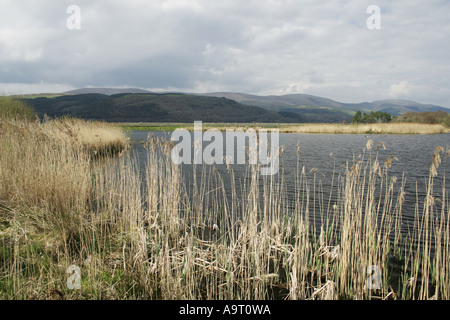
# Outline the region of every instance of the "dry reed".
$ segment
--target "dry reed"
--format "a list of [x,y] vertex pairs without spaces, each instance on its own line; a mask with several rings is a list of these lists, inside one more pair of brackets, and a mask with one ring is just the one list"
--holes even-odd
[[407,123],[375,123],[373,124],[311,124],[295,125],[297,126],[290,125],[280,128],[280,132],[291,133],[310,133],[333,134],[437,134],[450,132],[450,129],[440,124]]

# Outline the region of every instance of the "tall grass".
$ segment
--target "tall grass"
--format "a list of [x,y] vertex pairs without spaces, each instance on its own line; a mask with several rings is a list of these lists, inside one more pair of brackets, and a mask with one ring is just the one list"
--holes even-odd
[[[148,160],[142,173],[136,160],[128,152],[121,157],[100,162],[93,160],[86,148],[80,148],[67,137],[61,123],[39,125],[30,123],[1,122],[0,163],[0,297],[6,299],[113,299],[448,299],[450,295],[450,232],[448,191],[440,168],[450,155],[449,149],[437,148],[430,161],[431,165],[425,198],[417,198],[415,220],[407,235],[401,232],[403,207],[405,196],[404,181],[390,175],[389,168],[394,158],[380,159],[377,151],[383,144],[375,147],[370,139],[361,154],[350,161],[344,173],[332,176],[330,193],[324,192],[317,177],[298,165],[293,197],[288,198],[283,174],[261,178],[257,165],[249,166],[244,179],[239,181],[231,165],[225,175],[212,166],[193,166],[191,187],[185,183],[182,169],[170,160],[171,143],[150,136],[146,144]],[[71,290],[67,285],[67,269],[72,264],[81,269],[81,289]],[[380,271],[380,283],[371,289],[370,270]],[[86,123],[78,123],[81,132]]]
[[306,124],[294,126],[288,126],[280,129],[280,132],[293,133],[313,133],[336,134],[433,134],[446,133],[450,132],[448,128],[441,124],[408,123],[393,122],[391,123],[355,124]]
[[[92,235],[84,229],[91,230],[101,216],[94,216],[88,208],[92,206],[93,172],[97,165],[92,155],[100,150],[106,152],[118,146],[117,141],[121,140],[121,148],[126,149],[128,142],[122,132],[116,131],[115,127],[99,123],[90,123],[83,128],[85,122],[76,120],[62,120],[52,121],[42,124],[16,118],[0,118],[0,186],[0,297],[9,298],[51,297],[56,292],[61,293],[53,283],[67,276],[61,265],[69,265],[75,251],[79,253],[89,251],[85,246],[92,246]],[[98,133],[98,137],[84,138],[82,134],[86,130]],[[101,134],[106,132],[110,132],[109,139]]]
[[[412,123],[410,122],[393,122],[389,123],[373,123],[369,124],[315,123],[294,124],[280,123],[276,124],[264,123],[203,123],[203,130],[214,129],[224,130],[227,129],[244,129],[253,128],[257,130],[264,128],[276,128],[282,133],[303,133],[326,134],[438,134],[450,132],[449,126],[444,123],[440,124]],[[193,124],[161,123],[122,123],[121,126],[126,130],[164,131],[172,131],[177,128],[184,128],[188,130],[193,130]]]
[[47,121],[42,125],[43,129],[50,134],[53,138],[63,142],[71,144],[73,148],[79,148],[88,153],[92,156],[99,157],[107,155],[116,155],[126,151],[129,145],[127,139],[119,126],[97,121],[93,122],[79,119],[67,118]]

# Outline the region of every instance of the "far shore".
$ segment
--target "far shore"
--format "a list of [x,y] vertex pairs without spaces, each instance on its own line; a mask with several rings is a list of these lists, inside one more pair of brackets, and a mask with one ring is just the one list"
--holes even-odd
[[[278,129],[280,133],[330,134],[435,134],[450,133],[450,128],[440,124],[407,123],[395,122],[389,123],[357,124],[346,124],[338,123],[334,124],[326,123],[236,123],[202,123],[203,130],[215,129],[222,130],[231,129],[235,130],[239,129],[246,130],[250,128],[257,130],[264,129]],[[126,131],[138,130],[147,131],[172,131],[180,128],[192,131],[194,127],[193,123],[117,123]]]

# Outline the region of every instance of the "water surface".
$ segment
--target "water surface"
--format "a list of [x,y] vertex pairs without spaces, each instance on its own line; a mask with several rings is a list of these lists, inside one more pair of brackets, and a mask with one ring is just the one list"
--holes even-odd
[[[395,157],[389,170],[389,177],[395,176],[398,180],[395,186],[400,187],[403,179],[405,179],[405,202],[402,213],[405,229],[413,222],[418,196],[420,202],[425,194],[433,152],[437,146],[448,147],[450,140],[450,134],[420,135],[375,135],[353,134],[310,134],[280,133],[279,138],[279,144],[285,148],[280,160],[281,169],[279,175],[283,174],[287,199],[295,197],[295,178],[298,170],[304,170],[310,178],[323,188],[325,200],[327,199],[333,176],[343,175],[347,166],[352,164],[353,159],[359,159],[369,139],[373,140],[372,156],[376,155],[378,146],[378,158],[382,165],[385,160]],[[147,139],[149,131],[129,131],[129,135],[133,143],[132,151],[137,157],[142,166],[146,163],[147,152],[140,141]],[[448,157],[442,156],[442,161],[434,187],[437,194],[442,192],[442,178],[445,174],[446,186],[450,183],[450,169],[446,162]],[[235,179],[241,179],[235,184],[240,185],[247,169],[247,165],[234,165]],[[216,165],[216,169],[221,173],[226,187],[230,185],[230,176],[225,165]],[[192,187],[192,166],[183,165],[187,188]],[[170,139],[170,132],[151,132],[155,136]],[[300,151],[297,155],[298,142],[300,147]],[[382,147],[381,142],[385,144],[386,150]],[[205,147],[210,142],[204,142]],[[336,193],[332,193],[333,198]]]

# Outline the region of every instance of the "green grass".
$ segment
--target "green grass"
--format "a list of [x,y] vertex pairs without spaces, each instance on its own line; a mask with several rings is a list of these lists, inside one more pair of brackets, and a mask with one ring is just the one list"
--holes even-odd
[[9,119],[14,118],[18,118],[28,120],[32,120],[36,119],[36,115],[33,109],[24,102],[9,96],[0,96],[0,118],[5,118]]
[[[182,128],[184,129],[193,130],[193,123],[119,123],[123,130],[128,131],[136,130],[147,131],[171,131]],[[268,129],[273,128],[284,128],[294,124],[289,124],[259,123],[202,123],[203,130],[214,129],[224,130],[230,128],[234,129],[237,128],[241,128],[245,129],[250,128],[264,128]]]
[[12,96],[13,98],[22,99],[26,99],[43,98],[52,98],[64,95],[65,94],[59,94],[55,93],[55,94],[50,93],[46,94],[45,93],[41,94],[30,94],[16,95]]
[[178,125],[160,125],[162,126],[154,125],[141,125],[143,126],[135,125],[126,125],[120,124],[121,128],[125,131],[135,131],[133,130],[140,131],[173,131],[180,128],[190,128],[193,126],[191,125],[184,125],[186,126]]

